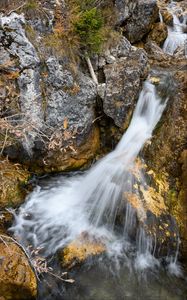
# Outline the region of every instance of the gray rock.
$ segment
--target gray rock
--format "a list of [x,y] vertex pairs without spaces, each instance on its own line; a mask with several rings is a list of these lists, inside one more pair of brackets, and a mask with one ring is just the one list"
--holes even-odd
[[118,14],[117,15],[117,23],[118,25],[122,25],[131,15],[138,3],[138,1],[136,0],[115,0],[115,4],[117,9]]
[[3,30],[5,36],[4,39],[3,44],[8,45],[8,52],[12,55],[16,57],[18,57],[20,64],[20,68],[27,68],[39,64],[39,59],[36,50],[27,38],[23,26],[25,24],[25,20],[23,16],[24,15],[19,15],[13,12],[10,16],[6,17],[1,17],[0,20],[0,29]]
[[54,127],[63,127],[63,123],[65,119],[67,120],[69,129],[77,131],[77,137],[80,136],[84,137],[90,130],[92,126],[92,122],[95,116],[94,114],[94,110],[96,103],[96,98],[97,90],[95,85],[91,79],[83,74],[79,72],[77,76],[77,80],[74,79],[71,72],[64,65],[59,63],[54,57],[47,60],[48,76],[46,84],[47,87],[46,92],[47,99],[46,122],[47,124]]
[[[119,15],[121,19],[121,25],[123,29],[125,35],[131,43],[134,43],[141,40],[151,29],[152,24],[159,18],[159,10],[157,6],[157,1],[155,0],[145,0],[127,1],[123,0],[125,1],[116,1],[117,8],[118,6],[119,8]],[[122,11],[123,13],[120,12]]]
[[105,65],[104,70],[106,80],[106,84],[99,86],[98,92],[103,101],[103,107],[105,114],[112,118],[117,126],[124,128],[126,121],[133,109],[139,93],[140,92],[142,79],[146,76],[147,64],[147,60],[146,51],[132,47],[131,50],[127,56],[116,58],[116,61],[112,64]]

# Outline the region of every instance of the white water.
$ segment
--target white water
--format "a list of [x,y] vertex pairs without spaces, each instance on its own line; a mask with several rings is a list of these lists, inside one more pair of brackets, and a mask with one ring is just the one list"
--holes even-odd
[[[129,203],[126,207],[126,214],[124,222],[124,232],[116,234],[114,228],[116,218],[125,201],[123,196],[125,192],[133,191],[134,178],[131,171],[135,159],[146,141],[151,138],[153,130],[159,120],[166,105],[167,99],[161,99],[156,93],[155,86],[146,80],[140,96],[129,127],[123,136],[116,149],[98,162],[86,173],[66,179],[62,182],[60,186],[43,191],[38,188],[30,195],[26,202],[19,210],[19,214],[15,216],[15,224],[13,228],[16,237],[20,239],[23,244],[30,243],[37,247],[44,247],[46,255],[53,253],[58,249],[64,246],[71,241],[79,237],[82,233],[87,232],[91,235],[102,239],[107,245],[109,255],[120,254],[124,247],[128,250],[131,245],[128,238],[136,223],[135,212]],[[152,240],[146,236],[144,230],[140,229],[137,238],[137,252],[136,267],[145,269],[149,265],[155,265],[155,259],[151,256],[152,246]]]
[[168,26],[168,36],[165,42],[164,43],[163,48],[164,52],[169,54],[173,55],[177,48],[184,48],[186,54],[187,40],[187,34],[183,32],[183,26],[185,22],[185,18],[182,24],[178,18],[173,12],[173,27]]

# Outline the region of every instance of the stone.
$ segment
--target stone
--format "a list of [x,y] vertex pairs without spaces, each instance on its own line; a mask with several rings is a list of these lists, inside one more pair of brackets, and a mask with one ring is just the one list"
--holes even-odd
[[[167,174],[166,181],[167,179],[168,188],[165,195],[166,205],[168,207],[170,214],[174,216],[178,226],[181,238],[181,244],[180,248],[184,259],[187,259],[187,250],[186,223],[186,208],[187,210],[185,191],[186,188],[185,183],[185,168],[186,164],[185,160],[186,158],[185,154],[186,134],[186,126],[187,122],[186,118],[187,114],[186,99],[186,66],[183,60],[179,61],[174,57],[169,65],[171,69],[167,68],[164,72],[172,74],[174,83],[172,85],[174,89],[169,98],[167,107],[161,120],[154,133],[151,144],[147,144],[144,148],[143,155],[144,153],[144,158],[148,166],[153,169],[157,177],[159,177],[163,174]],[[153,73],[158,77],[163,71],[163,69],[158,70],[158,64],[157,66],[157,72]],[[175,70],[174,66],[180,67],[180,70]]]
[[168,32],[167,31],[167,26],[163,23],[156,23],[153,28],[149,34],[147,39],[155,42],[157,45],[162,46],[167,37]]
[[[99,137],[98,130],[94,123],[97,91],[96,86],[90,77],[77,69],[77,74],[70,68],[66,58],[56,57],[47,54],[42,63],[34,46],[29,40],[25,32],[26,21],[23,15],[12,13],[7,17],[1,15],[0,22],[0,34],[2,37],[0,45],[2,50],[0,60],[3,69],[9,72],[9,65],[6,63],[10,61],[17,70],[16,76],[12,72],[4,75],[3,87],[5,83],[9,89],[10,84],[14,85],[16,98],[14,102],[17,103],[16,111],[10,110],[10,114],[17,114],[18,121],[21,127],[18,133],[11,143],[6,144],[3,151],[3,155],[8,155],[9,158],[31,166],[32,169],[59,170],[71,167],[80,166],[93,158],[99,146]],[[6,108],[6,89],[1,88],[0,83],[0,91],[5,103],[4,108]],[[11,83],[7,76],[11,77]]]
[[80,237],[76,240],[72,242],[64,248],[62,252],[60,252],[60,256],[61,262],[63,267],[65,267],[69,269],[75,266],[84,262],[91,257],[97,256],[100,255],[105,252],[106,248],[104,244],[101,240],[98,240],[89,236],[88,233],[82,233]]
[[14,300],[29,299],[27,300],[36,299],[37,293],[37,282],[36,277],[24,252],[20,247],[10,240],[8,236],[0,235],[1,239],[0,244],[0,297],[4,297],[5,299]]
[[136,101],[137,101],[141,87],[142,79],[146,77],[147,71],[147,58],[146,54],[144,50],[133,47],[133,49],[130,45],[125,48],[124,52],[119,46],[115,52],[113,48],[111,51],[116,57],[116,61],[112,64],[106,64],[103,69],[105,76],[105,85],[100,85],[98,90],[101,98],[103,102],[103,109],[106,115],[112,118],[117,126],[125,129],[129,121],[130,116],[134,107]]
[[158,11],[157,1],[155,0],[140,0],[138,1],[128,1],[126,4],[126,1],[122,2],[121,1],[117,1],[117,3],[121,3],[119,7],[122,12],[125,12],[125,15],[122,20],[121,26],[124,34],[131,43],[134,43],[139,41],[147,34],[148,34],[152,27],[155,21],[159,18]]
[[14,208],[20,205],[24,199],[26,194],[26,190],[24,188],[24,184],[26,184],[30,176],[29,172],[18,164],[15,164],[10,162],[6,159],[0,159],[0,209],[2,209],[10,207],[14,207]]

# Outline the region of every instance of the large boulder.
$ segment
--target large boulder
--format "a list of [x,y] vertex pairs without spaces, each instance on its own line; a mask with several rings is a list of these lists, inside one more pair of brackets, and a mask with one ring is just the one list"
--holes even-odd
[[121,22],[120,24],[126,37],[128,38],[131,43],[134,43],[141,40],[151,29],[156,20],[159,18],[158,13],[159,12],[156,0],[141,0],[137,1],[116,1],[116,5],[119,11],[120,20]]
[[8,236],[1,235],[0,248],[0,295],[3,299],[16,300],[27,300],[36,299],[37,293],[37,282],[36,277],[23,250],[16,244],[10,240]]
[[174,216],[177,222],[179,228],[180,236],[182,242],[181,247],[183,257],[187,258],[187,238],[186,231],[187,233],[186,214],[187,205],[186,198],[185,170],[186,160],[186,126],[187,122],[186,117],[187,116],[186,97],[187,93],[186,88],[186,69],[185,58],[181,57],[179,60],[177,57],[169,58],[166,55],[164,61],[160,62],[156,62],[156,60],[151,61],[152,65],[158,70],[153,71],[153,75],[159,77],[163,72],[168,73],[173,77],[174,81],[172,85],[174,89],[169,98],[167,107],[161,120],[155,130],[151,143],[147,144],[144,150],[144,157],[149,167],[153,169],[158,178],[164,174],[165,174],[168,187],[165,197],[167,206],[170,214]]
[[[3,104],[1,108],[4,123],[6,126],[2,127],[0,145],[3,149],[3,153],[13,160],[27,164],[36,171],[57,171],[80,167],[89,161],[95,154],[99,145],[99,133],[94,123],[95,115],[96,96],[97,94],[96,86],[90,77],[78,69],[76,71],[70,67],[70,63],[66,57],[61,58],[60,54],[55,56],[48,52],[43,42],[38,46],[46,55],[41,58],[35,46],[31,43],[26,34],[25,28],[28,26],[23,15],[12,13],[8,17],[1,15],[0,22],[1,49],[0,64],[2,72],[0,88],[1,96]],[[39,42],[41,38],[36,32],[36,38]]]
[[146,53],[143,49],[139,49],[131,46],[126,38],[122,38],[122,39],[117,47],[118,48],[110,49],[110,55],[106,56],[106,61],[110,62],[109,59],[113,58],[112,63],[106,63],[103,68],[104,73],[105,77],[105,83],[99,86],[99,94],[103,102],[103,109],[106,115],[113,119],[116,125],[124,129],[127,127],[128,123],[139,94],[141,87],[142,80],[147,76],[147,57]]

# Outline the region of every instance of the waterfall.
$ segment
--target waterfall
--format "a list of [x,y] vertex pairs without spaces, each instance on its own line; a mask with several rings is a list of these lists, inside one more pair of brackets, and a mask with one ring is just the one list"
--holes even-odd
[[[124,134],[116,149],[98,162],[88,171],[81,175],[75,175],[71,177],[60,180],[59,186],[41,190],[39,187],[29,196],[26,202],[19,210],[18,215],[15,215],[15,223],[12,229],[16,237],[24,244],[30,243],[36,247],[44,247],[46,255],[53,253],[58,249],[65,246],[70,242],[86,232],[95,237],[105,242],[108,248],[110,254],[114,248],[120,251],[118,246],[122,245],[126,247],[131,246],[132,229],[136,227],[136,215],[135,211],[129,203],[126,203],[126,207],[123,224],[123,230],[119,232],[115,229],[116,218],[123,206],[125,201],[124,194],[133,191],[134,179],[132,170],[134,166],[135,160],[146,141],[151,138],[153,130],[159,120],[166,105],[167,99],[162,99],[158,96],[155,86],[147,80],[144,85],[128,129]],[[152,240],[145,234],[144,229],[139,227],[137,230],[136,247],[138,256],[137,257],[136,266],[144,268],[149,262],[154,265],[154,259],[150,258],[150,254],[153,249]],[[145,213],[142,205],[139,210],[143,221]],[[142,184],[145,184],[145,180],[142,176]],[[145,256],[148,257],[148,261],[144,262]]]
[[183,23],[181,23],[178,17],[173,13],[172,12],[173,18],[173,26],[174,27],[168,26],[168,36],[165,42],[164,41],[163,50],[167,53],[173,55],[175,51],[178,47],[184,48],[185,49],[185,53],[186,55],[187,39],[187,34],[183,32],[183,27],[185,24],[185,20],[184,18]]

